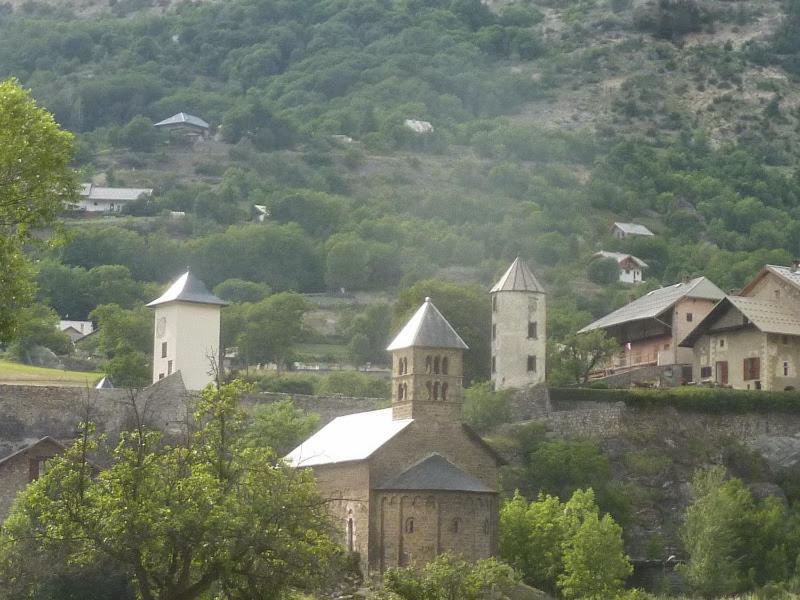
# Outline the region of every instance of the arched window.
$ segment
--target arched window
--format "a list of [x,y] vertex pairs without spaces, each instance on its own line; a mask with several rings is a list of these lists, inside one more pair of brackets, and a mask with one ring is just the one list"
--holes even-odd
[[439,389],[440,385],[439,382],[435,382],[433,386],[433,400],[438,400],[439,398]]
[[432,370],[432,360],[431,356],[426,356],[426,374],[430,374]]
[[441,399],[444,401],[448,400],[447,399],[448,385],[447,383],[442,383],[441,390]]
[[443,357],[441,365],[441,369],[443,374],[447,375],[449,370],[449,362],[447,357]]
[[403,396],[404,400],[408,396],[407,389],[407,384],[405,383],[402,384],[403,390]]
[[348,518],[347,525],[347,546],[348,552],[354,552],[354,523],[352,518]]
[[437,356],[434,359],[434,364],[433,369],[435,374],[439,374],[440,372],[440,358],[441,357]]
[[432,384],[429,380],[426,384],[428,395],[427,399],[430,400],[432,399],[432,395],[433,391]]
[[402,401],[404,398],[404,389],[403,384],[398,384],[398,389],[397,393],[398,399]]
[[414,521],[413,517],[410,517],[406,519],[404,529],[405,533],[410,534],[414,532]]
[[483,531],[484,535],[488,535],[490,532],[489,520],[485,519],[483,523]]
[[400,361],[401,365],[400,372],[402,374],[406,374],[407,372],[407,358],[402,358]]
[[452,519],[450,526],[450,532],[455,534],[459,533],[460,529],[460,518],[456,517]]

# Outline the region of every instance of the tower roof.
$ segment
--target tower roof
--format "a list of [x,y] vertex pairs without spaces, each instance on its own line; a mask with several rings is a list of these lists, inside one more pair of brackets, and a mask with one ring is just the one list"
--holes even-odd
[[521,258],[518,256],[504,274],[491,289],[489,293],[494,293],[504,291],[510,291],[533,292],[544,293],[544,289]]
[[420,347],[469,349],[466,344],[434,305],[428,296],[425,301],[397,335],[388,347],[386,351],[393,351],[415,346]]
[[152,307],[171,302],[183,302],[227,306],[228,303],[222,300],[210,292],[208,290],[204,283],[196,277],[189,270],[176,280],[162,296],[146,305]]

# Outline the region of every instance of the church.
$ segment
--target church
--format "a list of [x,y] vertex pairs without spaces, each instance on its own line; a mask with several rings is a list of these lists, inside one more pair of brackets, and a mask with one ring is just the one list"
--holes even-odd
[[498,540],[498,496],[496,485],[499,468],[505,461],[461,420],[463,397],[463,353],[468,347],[428,297],[387,348],[392,353],[392,400],[389,408],[343,416],[332,421],[291,452],[285,459],[295,467],[312,467],[322,496],[331,500],[331,510],[343,544],[350,551],[359,553],[363,573],[379,574],[391,567],[425,563],[449,549],[473,561],[494,555]]

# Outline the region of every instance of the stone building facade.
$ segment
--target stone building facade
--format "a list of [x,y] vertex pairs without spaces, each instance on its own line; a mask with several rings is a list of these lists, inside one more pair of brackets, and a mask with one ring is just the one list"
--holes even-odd
[[523,261],[518,256],[510,267],[492,288],[490,292],[492,305],[491,362],[491,378],[495,389],[525,388],[545,382],[546,338],[546,298],[544,289]]
[[499,505],[495,484],[502,459],[481,438],[460,421],[463,398],[462,375],[462,352],[468,348],[428,298],[389,346],[393,356],[392,407],[335,418],[286,457],[295,467],[313,467],[320,491],[329,501],[344,547],[359,554],[364,572],[379,574],[391,566],[422,565],[444,551],[453,550],[473,561],[493,555],[497,545]]
[[18,492],[23,489],[31,482],[38,478],[44,471],[48,459],[63,453],[64,446],[50,437],[45,437],[5,457],[0,460],[0,510],[0,522],[6,516]]

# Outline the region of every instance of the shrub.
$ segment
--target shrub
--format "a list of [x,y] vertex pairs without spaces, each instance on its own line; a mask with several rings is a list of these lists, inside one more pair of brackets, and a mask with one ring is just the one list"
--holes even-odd
[[481,433],[485,433],[498,425],[509,421],[510,416],[509,397],[508,391],[493,391],[491,382],[482,382],[474,384],[465,390],[463,413],[465,422]]

